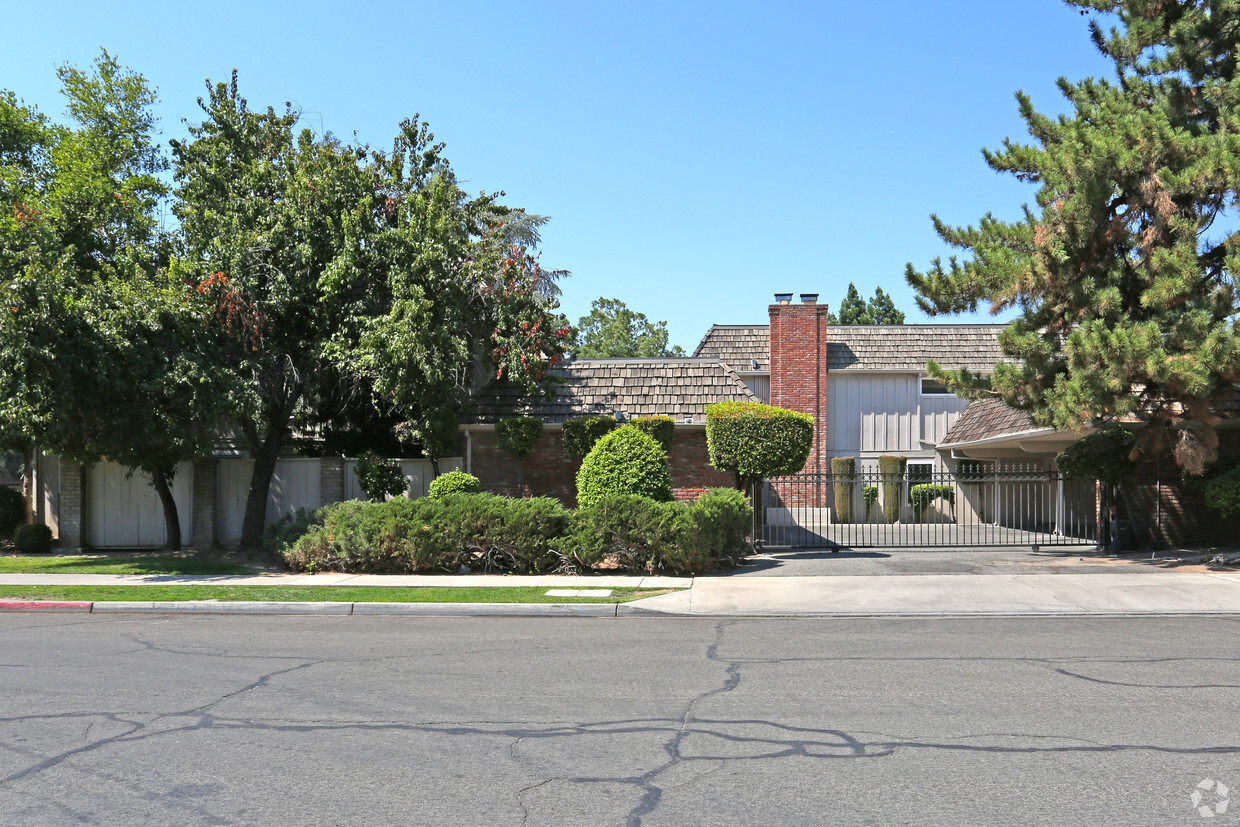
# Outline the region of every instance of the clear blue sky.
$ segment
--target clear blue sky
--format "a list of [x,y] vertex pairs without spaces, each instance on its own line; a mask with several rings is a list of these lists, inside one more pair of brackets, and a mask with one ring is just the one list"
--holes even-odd
[[1012,93],[1024,88],[1043,112],[1064,110],[1054,79],[1108,74],[1108,67],[1088,40],[1085,16],[1055,0],[836,2],[552,3],[436,2],[61,3],[9,3],[0,32],[0,84],[56,117],[64,111],[54,71],[64,61],[87,66],[103,46],[158,87],[164,137],[182,136],[182,118],[195,119],[204,79],[226,80],[234,66],[252,108],[294,101],[314,128],[386,146],[400,119],[421,112],[470,190],[505,190],[506,203],[553,217],[544,232],[543,265],[569,269],[562,309],[575,322],[598,296],[615,297],[669,326],[672,342],[691,350],[711,323],[760,323],[775,291],[816,292],[836,308],[850,279],[867,295],[881,285],[913,321],[924,321],[902,279],[906,261],[921,266],[946,250],[929,225],[932,211],[955,223],[972,223],[987,211],[1013,218],[1034,190],[986,168],[978,150],[1024,134]]

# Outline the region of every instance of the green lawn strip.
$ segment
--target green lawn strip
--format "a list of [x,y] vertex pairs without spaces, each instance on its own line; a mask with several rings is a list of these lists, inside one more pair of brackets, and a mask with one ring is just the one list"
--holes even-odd
[[151,554],[106,554],[82,556],[0,556],[0,573],[80,573],[103,574],[164,574],[211,575],[254,574],[256,569],[241,564],[216,562]]
[[[0,586],[0,600],[118,601],[202,601],[349,602],[437,603],[620,603],[665,593],[673,589],[613,589],[609,597],[562,597],[545,595],[550,587],[350,587],[166,585],[118,586],[35,586]],[[591,588],[587,583],[573,588]]]

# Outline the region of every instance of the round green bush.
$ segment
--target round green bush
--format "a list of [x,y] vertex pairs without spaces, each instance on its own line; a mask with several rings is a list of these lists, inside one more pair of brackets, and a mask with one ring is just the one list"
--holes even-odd
[[633,419],[631,424],[638,429],[650,435],[658,441],[662,448],[670,454],[671,446],[675,432],[675,422],[671,416],[650,416],[648,417],[638,417]]
[[563,448],[569,455],[583,457],[588,454],[598,440],[618,427],[617,420],[611,415],[586,415],[568,418],[563,422],[561,436]]
[[16,527],[26,522],[26,500],[24,494],[19,490],[5,486],[0,488],[0,536],[10,536]]
[[480,483],[477,477],[459,470],[455,470],[443,474],[435,478],[428,487],[428,496],[435,499],[441,499],[449,494],[460,493],[480,493]]
[[1221,473],[1212,476],[1206,484],[1204,494],[1206,504],[1220,511],[1225,515],[1229,515],[1240,510],[1240,467],[1235,467]]
[[577,475],[578,502],[580,506],[588,506],[610,495],[629,494],[644,496],[659,501],[671,501],[671,478],[667,454],[654,438],[631,426],[624,426],[600,438],[583,461]]
[[372,452],[367,452],[357,459],[354,472],[359,484],[371,501],[383,501],[387,495],[394,497],[407,493],[409,486],[409,482],[397,460],[382,457]]
[[514,454],[519,458],[524,458],[540,440],[543,429],[543,424],[541,420],[530,417],[513,417],[499,420],[494,427],[498,446],[503,450]]
[[50,550],[52,542],[52,531],[48,526],[41,524],[25,524],[18,527],[14,532],[13,539],[18,551],[28,554],[39,554],[46,553]]
[[1129,458],[1135,442],[1134,435],[1119,426],[1110,426],[1086,436],[1069,446],[1056,457],[1056,468],[1067,477],[1077,479],[1093,479],[1109,483],[1119,483],[1130,477],[1136,468],[1135,463]]

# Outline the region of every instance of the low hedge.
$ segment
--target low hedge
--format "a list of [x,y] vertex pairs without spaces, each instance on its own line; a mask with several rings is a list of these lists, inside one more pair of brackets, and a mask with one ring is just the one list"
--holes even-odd
[[13,534],[13,541],[18,551],[27,554],[40,554],[49,552],[53,541],[53,535],[51,530],[48,526],[41,524],[24,524],[17,527]]
[[635,572],[692,573],[730,565],[751,550],[747,538],[753,517],[747,500],[739,491],[712,488],[692,503],[663,502],[632,495],[613,496],[572,513],[550,498],[508,498],[487,494],[450,494],[438,499],[394,499],[385,503],[350,501],[322,507],[299,539],[275,549],[293,570],[383,573],[454,572],[465,566],[472,570],[524,573],[602,568]]
[[477,477],[460,470],[453,470],[440,475],[433,480],[428,487],[428,496],[434,499],[441,498],[454,493],[480,493],[480,482]]
[[581,458],[587,455],[598,440],[619,426],[615,417],[608,415],[584,415],[566,419],[562,425],[561,437],[563,449],[570,455]]
[[671,416],[660,416],[637,417],[632,420],[631,425],[654,438],[666,452],[670,453],[675,433],[675,421]]

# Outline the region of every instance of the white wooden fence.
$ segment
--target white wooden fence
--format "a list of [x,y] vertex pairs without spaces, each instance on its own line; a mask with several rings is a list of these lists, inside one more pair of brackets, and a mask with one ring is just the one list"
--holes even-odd
[[[162,506],[147,476],[139,472],[129,475],[126,469],[113,463],[103,462],[91,468],[88,479],[86,544],[98,548],[126,548],[163,545],[166,535]],[[325,504],[322,488],[322,461],[316,458],[290,458],[277,461],[268,497],[266,519],[269,524],[300,509],[315,510]],[[232,546],[239,542],[254,460],[228,458],[217,461],[215,500],[215,537],[217,545]],[[183,544],[188,544],[193,534],[193,468],[187,462],[179,468],[172,487],[180,518]],[[424,497],[434,473],[428,460],[405,459],[399,461],[410,484],[409,497]],[[355,460],[345,459],[344,464],[344,499],[365,498],[354,474]],[[461,468],[460,458],[446,458],[439,461],[441,473]]]

